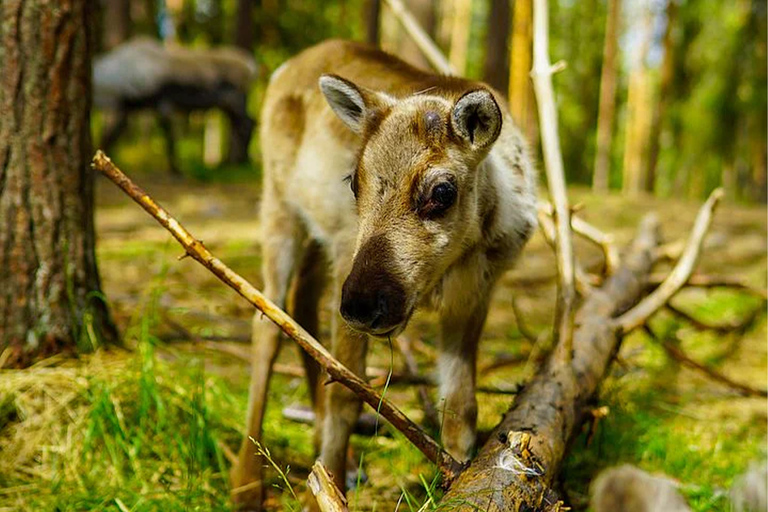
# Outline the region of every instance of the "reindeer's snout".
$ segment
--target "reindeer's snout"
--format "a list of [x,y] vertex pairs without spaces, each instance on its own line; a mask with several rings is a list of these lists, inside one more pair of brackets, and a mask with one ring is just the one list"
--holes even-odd
[[406,298],[405,289],[390,268],[392,251],[389,242],[381,235],[371,238],[361,249],[356,256],[352,269],[343,286],[340,312],[342,316],[353,329],[376,335],[385,335],[400,326],[406,319]]

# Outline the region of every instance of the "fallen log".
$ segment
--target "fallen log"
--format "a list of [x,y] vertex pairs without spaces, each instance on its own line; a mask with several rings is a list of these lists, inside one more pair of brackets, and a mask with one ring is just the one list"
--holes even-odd
[[595,289],[579,309],[576,317],[571,358],[561,350],[566,345],[560,345],[533,379],[523,388],[512,406],[471,465],[456,479],[441,502],[454,506],[455,510],[514,511],[556,511],[565,509],[552,487],[569,443],[578,433],[578,429],[589,410],[588,403],[594,395],[620,345],[620,335],[612,319],[626,311],[642,297],[654,260],[654,250],[659,243],[658,220],[650,215],[641,224],[637,236],[620,266],[601,288]]

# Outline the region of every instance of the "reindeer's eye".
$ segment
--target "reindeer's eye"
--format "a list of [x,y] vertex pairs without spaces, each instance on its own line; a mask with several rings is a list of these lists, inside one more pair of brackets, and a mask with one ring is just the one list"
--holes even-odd
[[439,216],[454,204],[457,194],[456,186],[449,182],[444,182],[436,185],[432,190],[428,201],[423,209],[423,213],[431,217]]
[[344,181],[349,183],[350,188],[356,199],[357,197],[357,185],[354,174],[350,174],[344,178]]

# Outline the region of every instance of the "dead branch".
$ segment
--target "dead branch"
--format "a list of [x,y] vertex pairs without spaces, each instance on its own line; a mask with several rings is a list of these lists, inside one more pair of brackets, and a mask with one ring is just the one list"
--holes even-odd
[[[604,254],[606,275],[611,275],[620,263],[620,256],[613,236],[602,231],[598,228],[579,217],[575,216],[571,216],[571,225],[574,232],[601,248]],[[551,217],[555,216],[552,205],[546,201],[541,201],[539,208]]]
[[716,323],[701,319],[675,306],[670,302],[664,305],[671,313],[689,323],[696,328],[700,330],[710,330],[722,334],[734,332],[741,333],[745,332],[751,325],[753,325],[759,314],[763,311],[762,307],[756,309],[751,312],[743,319],[739,321],[726,323]]
[[327,470],[321,462],[318,461],[314,464],[306,484],[316,499],[318,507],[321,512],[347,512],[348,509],[346,499],[334,483]]
[[539,334],[535,333],[531,330],[527,324],[517,303],[517,300],[515,296],[512,296],[511,301],[511,305],[516,321],[518,329],[523,336],[527,339],[533,343],[537,342],[539,338]]
[[[423,383],[417,386],[417,392],[424,411],[424,422],[427,427],[433,429],[438,428],[440,424],[438,413],[436,408],[430,397],[426,387]],[[420,374],[419,366],[411,350],[411,344],[409,340],[403,336],[399,336],[396,340],[398,346],[402,354],[405,361],[407,370],[411,374],[416,375]]]
[[668,340],[662,340],[645,324],[644,330],[652,340],[663,348],[670,357],[684,366],[702,373],[714,380],[736,391],[743,396],[747,396],[768,397],[768,390],[755,388],[737,382],[717,371],[703,364],[696,361],[690,357],[678,346]]
[[423,29],[415,18],[406,7],[401,0],[384,0],[384,2],[390,9],[405,30],[413,40],[433,67],[439,72],[446,75],[455,75],[455,71],[452,66],[429,36]]
[[538,107],[542,146],[550,198],[554,208],[554,218],[556,229],[555,246],[559,279],[558,284],[558,298],[554,324],[553,337],[562,353],[568,359],[571,355],[571,343],[573,335],[573,323],[575,292],[575,267],[570,218],[571,214],[567,194],[557,124],[557,118],[552,81],[553,68],[550,62],[548,52],[549,45],[548,18],[549,14],[547,0],[534,0],[534,29],[533,68],[531,72]]
[[[690,287],[711,288],[731,288],[748,293],[764,300],[768,300],[768,290],[760,288],[754,286],[746,280],[738,276],[694,274],[687,281],[686,286]],[[667,276],[663,274],[651,274],[648,280],[649,286],[656,288],[663,283]]]
[[660,286],[647,296],[636,306],[614,321],[624,334],[643,325],[652,315],[666,304],[685,284],[691,276],[700,254],[703,241],[711,223],[714,212],[724,193],[722,189],[716,189],[701,208],[698,214],[685,248],[677,264],[669,275]]
[[390,402],[381,396],[362,379],[337,361],[326,349],[287,314],[279,308],[248,282],[215,257],[174,218],[114,165],[102,151],[97,151],[92,166],[116,184],[173,235],[188,254],[261,311],[324,368],[333,380],[341,383],[378,411],[431,461],[436,464],[446,479],[450,481],[460,472],[462,466],[419,427]]
[[[557,255],[557,242],[556,223],[545,213],[539,210],[538,217],[539,225],[544,236],[548,244],[554,249]],[[584,297],[588,296],[592,290],[592,285],[588,276],[579,263],[574,260],[573,266],[576,288],[580,294]]]
[[646,278],[653,264],[653,250],[658,244],[658,220],[649,216],[641,225],[637,236],[621,265],[602,287],[594,290],[579,309],[573,341],[573,358],[569,361],[554,353],[519,394],[514,403],[479,454],[451,486],[442,503],[456,504],[456,510],[481,510],[493,512],[522,510],[557,511],[559,500],[551,488],[571,438],[578,434],[582,421],[589,412],[588,402],[597,390],[620,343],[619,333],[608,319],[629,308],[644,292]]

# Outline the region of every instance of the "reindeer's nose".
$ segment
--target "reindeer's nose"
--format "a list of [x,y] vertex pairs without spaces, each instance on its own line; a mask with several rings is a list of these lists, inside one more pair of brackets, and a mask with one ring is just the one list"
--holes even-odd
[[355,259],[352,270],[343,285],[340,312],[349,325],[355,329],[374,334],[385,334],[401,324],[405,316],[405,291],[399,280],[388,268],[391,262],[389,245],[383,237],[375,237],[365,244],[358,253]]

